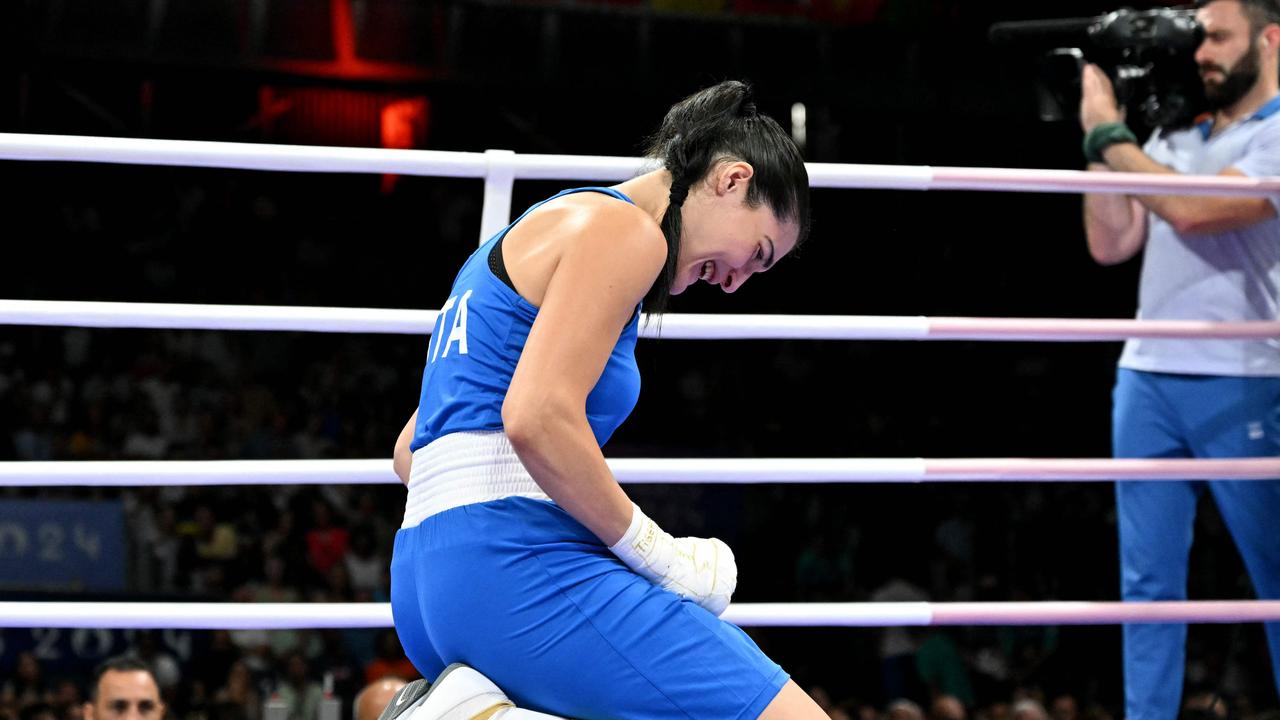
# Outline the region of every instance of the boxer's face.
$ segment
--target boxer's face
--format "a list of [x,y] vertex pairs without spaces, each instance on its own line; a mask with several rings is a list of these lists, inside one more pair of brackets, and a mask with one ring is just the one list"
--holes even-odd
[[746,162],[732,161],[718,164],[703,182],[692,188],[683,207],[681,248],[671,294],[679,294],[698,281],[720,286],[724,292],[735,292],[755,273],[765,271],[794,248],[799,236],[798,223],[781,221],[768,205],[753,207],[745,201],[754,169]]

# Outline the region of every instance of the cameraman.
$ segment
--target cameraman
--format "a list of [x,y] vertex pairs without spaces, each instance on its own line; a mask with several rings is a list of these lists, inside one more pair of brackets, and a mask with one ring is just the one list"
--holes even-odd
[[[1280,303],[1280,223],[1276,199],[1241,197],[1090,195],[1085,198],[1085,224],[1089,249],[1096,262],[1107,265],[1123,262],[1145,248],[1139,293],[1139,318],[1227,321],[1277,320]],[[1108,76],[1094,65],[1084,67],[1080,113],[1090,171],[1207,174],[1260,177],[1280,175],[1280,2],[1276,0],[1201,0],[1196,17],[1207,33],[1195,56],[1212,112],[1197,125],[1181,130],[1157,129],[1142,149],[1126,126]],[[1116,457],[1252,457],[1280,455],[1280,338],[1261,340],[1134,339],[1125,344],[1114,393],[1113,442]],[[1280,598],[1280,543],[1276,531],[1280,510],[1280,481],[1117,482],[1116,484],[1123,596],[1126,601],[1185,600],[1189,555],[1197,498],[1207,490],[1216,501],[1261,598]],[[1124,626],[1126,717],[1130,720],[1177,718],[1182,694],[1186,625],[1137,624]],[[1265,625],[1274,674],[1280,661],[1280,622]]]

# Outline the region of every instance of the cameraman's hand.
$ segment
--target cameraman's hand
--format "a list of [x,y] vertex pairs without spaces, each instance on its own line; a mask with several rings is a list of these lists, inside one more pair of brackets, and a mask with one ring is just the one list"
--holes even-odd
[[1124,110],[1119,107],[1111,81],[1103,70],[1092,64],[1086,64],[1082,72],[1081,85],[1082,90],[1080,112],[1080,121],[1083,129],[1086,134],[1098,125],[1114,122],[1124,122],[1125,116]]

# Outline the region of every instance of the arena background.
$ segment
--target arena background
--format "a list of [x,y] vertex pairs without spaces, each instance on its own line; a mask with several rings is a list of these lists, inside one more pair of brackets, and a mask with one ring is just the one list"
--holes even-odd
[[[917,0],[645,0],[536,2],[367,0],[17,0],[0,7],[0,130],[8,132],[633,156],[672,101],[725,77],[753,81],[762,108],[788,127],[793,103],[807,107],[807,161],[1078,169],[1082,166],[1076,122],[1040,122],[1032,92],[1037,53],[991,47],[985,33],[996,20],[1092,15],[1116,8],[1107,2]],[[477,239],[481,184],[470,180],[3,162],[1,296],[8,298],[436,308]],[[1109,452],[1109,395],[1120,344],[649,341],[638,352],[645,383],[639,408],[606,449],[611,456],[1105,457]],[[384,457],[416,401],[426,337],[0,327],[0,460]],[[1111,486],[1104,484],[631,487],[633,496],[673,532],[723,536],[740,558],[740,601],[1117,599],[1118,576]],[[0,591],[6,599],[385,600],[388,545],[402,511],[403,489],[388,487],[0,491],[0,529],[32,535],[27,548],[0,542]],[[815,190],[813,239],[797,254],[731,297],[700,287],[675,300],[671,311],[976,316],[1132,317],[1139,263],[1096,267],[1085,252],[1078,195]],[[972,711],[998,719],[1014,698],[1073,696],[1089,717],[1120,716],[1120,645],[1117,627],[752,631],[757,640],[806,687],[819,686],[849,717],[886,704],[898,683],[918,702],[967,676]],[[399,668],[395,643],[379,632],[147,633],[7,629],[0,637],[0,716],[73,718],[87,672],[104,656],[133,651],[157,663],[175,718],[255,718],[251,702],[291,683],[305,695],[328,674],[346,699],[380,668]],[[1222,693],[1242,718],[1277,706],[1259,626],[1193,627],[1187,691]],[[1211,505],[1203,505],[1192,555],[1192,598],[1252,597],[1238,557]],[[562,184],[518,182],[515,206],[526,207]],[[883,657],[884,646],[905,641],[918,657]]]

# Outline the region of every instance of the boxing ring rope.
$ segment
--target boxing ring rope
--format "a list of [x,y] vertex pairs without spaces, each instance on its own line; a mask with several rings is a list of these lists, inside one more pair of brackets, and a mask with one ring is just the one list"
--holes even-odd
[[[689,313],[664,315],[660,336],[671,339],[948,340],[1085,342],[1122,340],[1130,338],[1185,338],[1254,339],[1280,337],[1280,321],[1228,322],[1107,319],[980,318],[905,316],[727,315]],[[260,330],[344,333],[432,334],[439,311],[394,309],[19,300],[0,300],[0,324],[85,327],[214,330]],[[659,335],[658,328],[642,323],[641,334],[647,338]]]
[[[159,165],[298,172],[397,174],[484,179],[481,242],[506,224],[511,216],[511,192],[515,180],[621,180],[634,176],[649,160],[622,157],[521,155],[499,149],[477,153],[79,137],[0,133],[0,159]],[[988,459],[610,459],[618,480],[628,483],[730,483],[923,482],[1059,480],[1078,481],[1280,478],[1280,458],[1214,460]],[[667,315],[660,335],[674,339],[823,339],[1107,341],[1137,337],[1280,338],[1280,322],[1224,323],[1188,321],[737,315]],[[895,603],[736,604],[729,608],[724,618],[744,626],[818,626],[1104,624],[1127,622],[1244,622],[1280,620],[1280,601],[1163,602]],[[439,314],[433,311],[327,308],[135,304],[0,300],[0,323],[69,326],[429,334]],[[1071,171],[809,163],[812,187],[908,190],[975,190],[1253,196],[1280,195],[1280,178],[1157,175]],[[246,628],[391,627],[391,612],[387,604],[273,604],[0,602],[0,624],[9,627],[155,628],[223,629]],[[155,462],[0,462],[0,486],[93,486],[366,483],[398,483],[386,460]]]
[[[557,180],[625,180],[644,167],[644,158],[519,154],[497,151],[497,158],[483,153],[312,146],[0,133],[0,159],[113,163],[280,171],[394,174],[465,178],[485,178],[493,166],[510,166],[512,179]],[[1154,175],[1135,173],[1088,173],[1084,171],[975,168],[827,163],[808,163],[812,188],[947,190],[994,190],[1036,192],[1077,192],[1085,189],[1113,193],[1244,195],[1280,194],[1280,178]]]
[[[1048,459],[984,458],[946,459],[902,458],[756,458],[734,459],[698,458],[653,459],[645,458],[614,458],[606,460],[617,481],[628,484],[777,484],[1070,481],[1075,482],[1127,480],[1154,481],[1215,479],[1232,480],[1266,480],[1280,478],[1280,457],[1233,459]],[[79,486],[105,487],[337,484],[399,484],[388,459],[333,459],[327,460],[117,461],[34,461],[0,462],[0,487],[46,487]]]
[[[1050,601],[1046,602],[900,603],[732,603],[722,617],[742,627],[833,627],[933,626],[1092,625],[1126,623],[1234,623],[1280,621],[1280,601],[1217,601],[1083,602]],[[8,627],[119,629],[229,629],[387,628],[393,625],[389,603],[137,603],[115,602],[16,602],[0,602],[0,616]]]
[[[482,242],[510,222],[512,186],[515,180],[623,180],[635,175],[647,162],[640,158],[519,154],[496,149],[483,153],[335,147],[0,133],[0,160],[89,162],[221,168],[270,171],[395,174],[486,179],[480,236]],[[1280,178],[1159,175],[1135,173],[1090,173],[1086,171],[808,163],[812,188],[924,190],[988,190],[1022,192],[1079,192],[1245,196],[1280,195]]]

